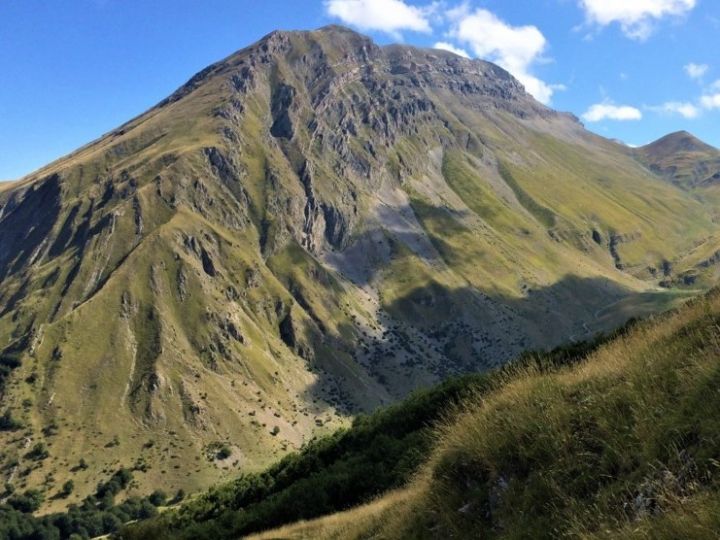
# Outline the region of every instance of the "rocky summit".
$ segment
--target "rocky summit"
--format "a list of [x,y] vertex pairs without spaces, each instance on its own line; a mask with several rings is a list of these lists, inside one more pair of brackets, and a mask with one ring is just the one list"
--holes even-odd
[[586,131],[576,118],[538,104],[510,74],[492,64],[442,51],[380,45],[340,26],[309,32],[276,32],[202,71],[157,106],[92,143],[13,184],[0,186],[0,375],[4,420],[0,438],[5,479],[29,487],[74,481],[75,489],[67,498],[47,500],[46,509],[58,509],[93,492],[99,479],[124,466],[137,470],[129,493],[147,494],[155,488],[195,490],[234,473],[259,469],[315,436],[346,424],[352,417],[455,374],[487,370],[525,351],[589,337],[631,318],[672,307],[704,284],[719,262],[714,183],[703,175],[681,178],[662,160],[693,149],[681,144],[636,151]]

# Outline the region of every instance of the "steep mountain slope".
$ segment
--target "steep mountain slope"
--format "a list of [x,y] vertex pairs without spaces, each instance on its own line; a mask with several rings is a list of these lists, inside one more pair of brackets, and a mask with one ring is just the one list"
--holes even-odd
[[[589,133],[572,117],[549,110],[533,100],[516,80],[497,66],[445,53],[398,46],[378,47],[367,38],[336,26],[313,32],[278,32],[204,70],[149,112],[0,192],[0,373],[3,406],[16,421],[13,430],[0,433],[5,479],[19,487],[43,485],[51,496],[68,477],[77,485],[70,497],[50,499],[46,508],[57,508],[94,492],[98,476],[124,466],[139,469],[130,493],[206,486],[234,470],[255,470],[319,433],[344,424],[352,413],[395,400],[411,390],[454,374],[491,368],[528,348],[546,347],[615,326],[625,319],[671,306],[687,294],[656,289],[677,260],[716,232],[711,206],[651,173],[621,146]],[[47,446],[46,458],[28,451],[38,443]]]

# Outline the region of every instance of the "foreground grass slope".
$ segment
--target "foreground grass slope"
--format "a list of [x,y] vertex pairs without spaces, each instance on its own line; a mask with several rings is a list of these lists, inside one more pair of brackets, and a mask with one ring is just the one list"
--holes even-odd
[[578,364],[545,369],[525,365],[507,373],[494,388],[465,401],[462,410],[436,432],[434,447],[420,471],[406,489],[349,512],[261,534],[259,538],[551,538],[566,536],[586,538],[716,538],[720,529],[720,420],[715,413],[720,405],[720,325],[720,294],[716,291],[670,314],[650,320],[605,344]]

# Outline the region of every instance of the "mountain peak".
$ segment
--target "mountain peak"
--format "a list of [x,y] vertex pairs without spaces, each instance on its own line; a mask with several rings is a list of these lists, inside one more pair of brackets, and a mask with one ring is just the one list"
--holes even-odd
[[663,155],[674,154],[681,152],[718,152],[718,150],[704,142],[686,130],[681,130],[664,136],[640,149],[648,153],[662,153]]
[[692,134],[684,130],[669,134],[647,145],[637,149],[636,156],[654,172],[683,188],[692,188],[713,185],[717,184],[720,173],[720,151],[697,138]]
[[363,35],[348,27],[342,25],[336,24],[330,24],[325,26],[324,26],[317,29],[313,32],[332,33],[352,34],[359,35]]
[[286,37],[294,36],[299,37],[306,37],[314,35],[341,36],[354,36],[369,40],[370,38],[346,26],[335,24],[329,24],[313,30],[295,29],[297,30],[277,29],[270,32],[258,40],[258,43],[262,43],[267,40],[277,36]]

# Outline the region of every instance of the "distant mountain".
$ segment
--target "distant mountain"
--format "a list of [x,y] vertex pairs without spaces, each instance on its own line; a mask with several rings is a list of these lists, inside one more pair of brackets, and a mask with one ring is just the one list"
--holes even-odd
[[[720,175],[720,150],[705,143],[686,131],[680,131],[666,136],[648,145],[638,148],[634,152],[639,161],[648,166],[651,170],[680,188],[690,192],[712,210],[712,219],[716,222],[720,221]],[[685,257],[675,261],[666,279],[662,282],[664,286],[706,287],[714,285],[720,278],[720,236],[713,235],[692,248]]]
[[720,184],[720,150],[705,143],[686,131],[680,131],[666,136],[637,150],[637,154],[641,161],[645,163],[655,172],[667,178],[680,187],[688,188],[714,186]]
[[[395,45],[383,47],[345,28],[330,27],[311,32],[276,32],[200,72],[151,110],[0,193],[0,372],[3,411],[24,431],[0,431],[4,478],[19,489],[41,485],[48,495],[44,510],[62,507],[94,492],[98,479],[122,466],[139,470],[128,493],[198,489],[236,472],[256,470],[319,434],[348,423],[351,417],[455,374],[487,370],[528,349],[548,347],[617,326],[628,318],[675,306],[687,293],[657,288],[660,281],[672,284],[675,269],[688,253],[718,233],[714,204],[655,175],[629,149],[588,132],[571,115],[556,112],[536,102],[510,74],[495,65],[438,51]],[[52,497],[69,478],[76,486],[68,497]],[[45,446],[46,452],[29,453],[36,444]]]

